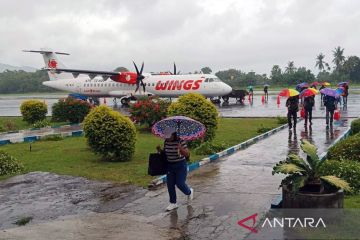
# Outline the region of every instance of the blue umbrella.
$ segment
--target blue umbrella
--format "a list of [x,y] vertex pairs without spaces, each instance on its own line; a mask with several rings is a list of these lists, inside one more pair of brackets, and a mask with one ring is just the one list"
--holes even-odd
[[325,89],[320,90],[320,94],[321,93],[325,95],[334,97],[338,98],[340,95],[337,91],[337,90],[332,89],[328,88],[323,88]]
[[271,85],[267,84],[262,85],[265,87],[269,87]]
[[166,138],[165,135],[165,129],[169,128],[177,130],[177,134],[181,139],[189,141],[190,140],[194,140],[203,137],[206,131],[206,130],[205,126],[201,123],[195,120],[188,117],[182,116],[172,116],[174,117],[169,117],[162,120],[161,120],[153,125],[152,129],[152,133],[157,136],[162,138]]
[[342,95],[344,92],[344,88],[342,87],[338,87],[340,88],[336,89],[336,92],[340,95]]

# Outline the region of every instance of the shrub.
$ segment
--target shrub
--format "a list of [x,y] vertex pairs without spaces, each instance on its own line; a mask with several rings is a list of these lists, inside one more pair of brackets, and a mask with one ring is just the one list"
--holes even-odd
[[360,132],[360,118],[357,119],[351,122],[351,134],[354,135]]
[[[171,116],[186,116],[196,120],[204,124],[206,128],[205,141],[210,141],[214,139],[216,130],[218,125],[218,112],[215,106],[209,101],[207,101],[205,97],[199,94],[195,93],[190,93],[179,97],[177,102],[172,102],[168,109],[168,114]],[[199,140],[195,145],[199,145],[200,144]]]
[[38,121],[43,120],[46,118],[47,110],[47,106],[44,102],[37,100],[27,100],[22,103],[20,107],[20,110],[23,117],[23,120],[31,124],[32,124]]
[[342,161],[330,160],[326,160],[324,164],[321,167],[321,172],[325,175],[334,175],[347,181],[352,189],[352,193],[356,193],[355,194],[360,192],[360,163],[358,162],[350,161],[346,160]]
[[16,125],[13,121],[9,120],[7,120],[3,123],[4,129],[4,131],[14,131],[16,129]]
[[135,103],[130,105],[130,111],[131,119],[135,122],[142,124],[146,124],[149,128],[150,127],[155,123],[160,120],[166,117],[168,107],[170,103],[167,101],[158,98],[150,97],[146,97],[142,99],[140,99]]
[[277,116],[276,119],[277,119],[277,123],[280,124],[287,124],[288,122],[287,118],[285,117]]
[[195,153],[198,155],[210,155],[221,151],[225,149],[226,148],[225,144],[216,144],[212,142],[205,142],[203,143],[195,149]]
[[86,101],[81,100],[70,97],[68,97],[64,99],[59,99],[59,101],[52,106],[52,121],[61,122],[68,121],[72,123],[79,123],[83,121],[86,115],[90,112],[92,105]]
[[50,126],[50,124],[49,120],[46,119],[38,121],[33,124],[33,128],[41,128]]
[[60,135],[62,134],[50,134],[52,135],[43,136],[45,137],[41,138],[41,140],[46,141],[59,141],[65,139]]
[[130,120],[130,119],[113,110],[106,106],[98,106],[90,111],[90,112],[86,117],[84,121],[84,128],[85,136],[87,139],[88,144],[95,153],[102,155],[104,159],[115,161],[126,161],[131,160],[135,150],[136,134],[136,130],[134,125]]
[[338,160],[351,160],[360,162],[360,133],[357,134],[349,137],[337,143],[329,149],[328,153],[328,157],[329,159]]
[[24,168],[22,164],[15,158],[11,156],[5,152],[0,150],[0,176],[5,175],[11,174],[15,174],[20,172],[24,170]]

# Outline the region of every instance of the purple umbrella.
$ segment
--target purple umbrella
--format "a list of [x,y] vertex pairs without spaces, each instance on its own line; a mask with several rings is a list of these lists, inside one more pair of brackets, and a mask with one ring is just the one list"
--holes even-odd
[[338,83],[339,88],[340,87],[346,85],[350,84],[348,83],[350,82],[342,82]]
[[325,95],[334,97],[338,98],[340,95],[337,91],[337,90],[332,89],[328,88],[323,88],[325,89],[320,90],[320,94],[321,93]]
[[164,133],[165,135],[165,129],[169,128],[176,129],[177,129],[177,133],[178,135],[181,139],[189,141],[190,140],[194,140],[203,137],[206,131],[206,130],[205,126],[201,123],[195,120],[188,117],[180,116],[172,116],[174,117],[169,117],[162,120],[161,120],[153,125],[152,129],[152,133],[157,136],[163,138],[165,138]]
[[309,84],[305,82],[299,84],[295,87],[298,88],[305,88],[309,87]]

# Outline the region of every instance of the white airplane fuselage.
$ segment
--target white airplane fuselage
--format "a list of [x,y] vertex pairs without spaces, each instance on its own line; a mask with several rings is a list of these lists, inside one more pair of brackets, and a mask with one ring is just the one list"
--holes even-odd
[[117,82],[110,79],[105,80],[101,77],[96,77],[90,80],[90,77],[82,75],[75,78],[43,82],[43,85],[63,91],[67,91],[93,97],[120,97],[133,95],[134,96],[148,95],[149,94],[161,97],[177,97],[189,93],[198,93],[203,95],[206,97],[215,97],[227,95],[232,91],[232,88],[218,79],[215,75],[207,74],[172,75],[154,75],[146,74],[143,81],[146,86],[146,92],[143,92],[142,85],[135,94],[136,85]]

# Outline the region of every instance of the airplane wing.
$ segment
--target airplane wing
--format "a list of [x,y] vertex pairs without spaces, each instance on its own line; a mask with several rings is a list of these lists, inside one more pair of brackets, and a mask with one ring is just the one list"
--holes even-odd
[[88,74],[91,79],[97,76],[101,76],[105,79],[104,80],[110,77],[120,76],[119,72],[105,71],[86,70],[72,69],[65,68],[67,69],[61,68],[45,68],[45,70],[50,71],[57,72],[55,73],[67,72],[72,73],[75,78],[79,76],[79,74]]

